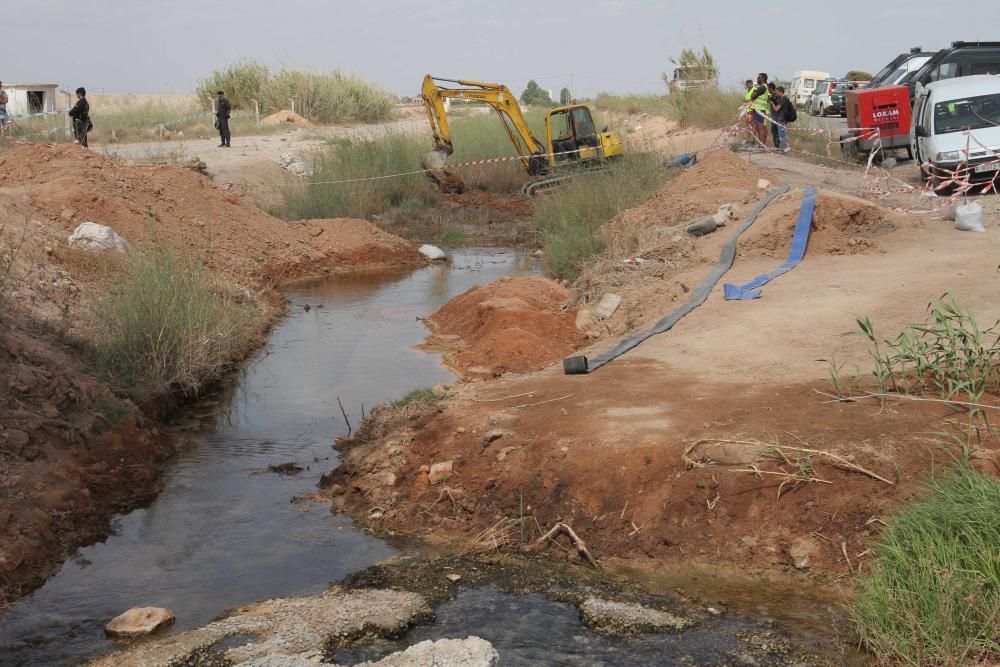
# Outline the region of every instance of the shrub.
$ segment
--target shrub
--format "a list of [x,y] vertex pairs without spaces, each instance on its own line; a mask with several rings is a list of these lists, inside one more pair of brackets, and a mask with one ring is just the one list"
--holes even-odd
[[224,90],[235,110],[254,110],[252,99],[260,102],[263,113],[272,113],[291,107],[290,99],[295,99],[295,110],[303,116],[321,123],[330,123],[350,121],[375,122],[391,119],[395,105],[395,96],[358,76],[336,72],[321,73],[284,69],[273,77],[266,66],[248,60],[230,65],[198,83],[197,92],[200,101],[207,104],[207,98],[214,98],[218,90]]
[[650,196],[661,185],[665,172],[654,155],[634,154],[607,169],[591,172],[583,171],[567,182],[558,186],[552,191],[539,197],[535,207],[534,222],[545,245],[545,258],[550,272],[558,278],[575,279],[586,261],[604,250],[605,242],[599,231],[604,224],[625,210],[634,206]]
[[434,403],[441,399],[435,394],[431,388],[419,388],[409,392],[400,399],[391,404],[396,408],[403,408],[411,404],[420,403]]
[[[515,156],[517,152],[499,118],[492,110],[488,113],[459,118],[450,122],[454,152],[448,161],[452,164],[495,157]],[[512,160],[505,162],[461,168],[460,173],[467,187],[478,188],[498,193],[517,192],[527,179],[527,174],[521,162]],[[545,139],[544,124],[546,109],[532,109],[525,112],[525,118],[536,139],[544,144]]]
[[654,95],[629,95],[621,96],[603,92],[597,95],[594,102],[595,107],[599,110],[630,114],[635,114],[640,112],[666,114],[667,110],[666,96]]
[[207,277],[194,260],[177,256],[167,248],[155,247],[144,253],[129,256],[126,269],[97,307],[98,330],[96,334],[95,363],[112,384],[139,400],[148,400],[176,390],[190,396],[206,383],[216,379],[234,362],[248,353],[258,332],[259,307],[256,303],[225,293]]
[[[235,110],[253,110],[252,100],[261,100],[270,78],[270,73],[266,66],[250,60],[245,60],[227,65],[224,69],[215,71],[207,78],[198,82],[196,93],[200,102],[207,104],[207,98],[216,99],[217,91],[223,90]],[[285,107],[279,107],[276,111]]]
[[726,127],[739,120],[738,111],[743,102],[743,94],[734,90],[724,90],[713,87],[690,89],[673,92],[665,98],[667,115],[683,127],[693,126],[705,129],[717,129]]
[[852,613],[860,638],[884,662],[912,665],[964,665],[976,659],[1000,659],[1000,636],[996,632],[1000,619],[1000,523],[996,520],[1000,503],[1000,481],[979,474],[962,465],[954,473],[930,482],[930,496],[902,509],[890,523],[880,541],[874,546],[875,560],[870,571],[860,579]]
[[429,148],[427,139],[393,131],[373,140],[338,139],[333,141],[316,162],[312,181],[319,184],[290,183],[284,194],[284,204],[271,211],[276,215],[290,220],[314,218],[345,217],[365,218],[397,206],[418,210],[437,202],[437,192],[425,174],[417,173],[397,177],[351,182],[325,183],[329,181],[347,181],[369,177],[411,172],[421,169],[420,158]]

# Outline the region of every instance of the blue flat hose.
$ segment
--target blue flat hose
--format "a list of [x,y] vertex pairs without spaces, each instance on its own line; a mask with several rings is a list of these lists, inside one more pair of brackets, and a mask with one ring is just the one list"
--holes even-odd
[[633,349],[652,336],[666,332],[685,316],[703,303],[718,282],[734,263],[738,239],[754,222],[762,210],[776,198],[790,190],[787,184],[771,193],[753,209],[747,220],[742,223],[725,243],[722,249],[719,262],[694,291],[689,301],[672,313],[659,321],[652,329],[634,335],[622,340],[610,350],[591,359],[583,355],[564,358],[563,365],[565,374],[588,374]]
[[777,277],[791,270],[801,262],[805,254],[808,243],[816,201],[816,188],[811,186],[804,190],[802,202],[793,236],[789,257],[782,265],[768,273],[760,275],[744,285],[724,284],[724,296],[726,300],[751,300],[761,297],[760,287]]

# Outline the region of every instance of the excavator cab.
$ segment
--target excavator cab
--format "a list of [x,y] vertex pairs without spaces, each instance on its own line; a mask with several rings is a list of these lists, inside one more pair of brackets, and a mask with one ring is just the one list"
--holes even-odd
[[598,132],[590,110],[586,105],[574,105],[550,110],[546,117],[546,140],[551,166],[570,163],[584,163],[597,159],[609,159],[623,154],[620,142],[614,134],[606,131]]

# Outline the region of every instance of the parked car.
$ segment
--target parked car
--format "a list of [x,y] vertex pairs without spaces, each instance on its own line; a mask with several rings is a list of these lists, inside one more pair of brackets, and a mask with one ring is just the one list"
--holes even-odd
[[933,82],[954,78],[976,75],[1000,74],[1000,42],[975,42],[955,41],[950,48],[939,51],[930,58],[917,71],[912,71],[897,82],[900,85],[907,85],[910,91],[911,105],[915,97],[917,84],[927,85]]
[[[968,176],[971,182],[991,181],[1000,185],[1000,75],[974,75],[934,82],[917,88],[911,132],[911,150],[921,166],[922,176],[933,183],[947,180],[946,174],[965,162],[963,174]],[[924,164],[928,164],[933,168],[925,169]],[[968,147],[968,158],[963,154]]]
[[817,84],[817,83],[830,78],[830,73],[819,71],[799,71],[794,73],[790,86],[786,92],[794,105],[800,107],[804,107],[808,105],[811,95]]
[[807,108],[808,112],[812,115],[824,116],[828,113],[831,106],[831,101],[832,93],[835,87],[840,81],[836,79],[828,79],[819,82],[812,92]]
[[846,108],[846,92],[860,87],[857,82],[842,82],[835,85],[830,95],[830,104],[826,111],[830,114],[846,117],[847,113]]

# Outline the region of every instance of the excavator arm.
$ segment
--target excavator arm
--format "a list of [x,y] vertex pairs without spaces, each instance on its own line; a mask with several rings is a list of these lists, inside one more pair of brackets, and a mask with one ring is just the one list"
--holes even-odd
[[[532,176],[548,174],[549,168],[544,145],[533,136],[515,95],[505,85],[465,80],[456,80],[436,78],[428,74],[423,80],[422,95],[432,130],[435,144],[434,151],[424,156],[424,167],[430,169],[443,169],[446,158],[454,152],[444,101],[449,98],[472,100],[489,105],[496,111],[526,170]],[[454,84],[458,87],[443,87],[439,82]]]

